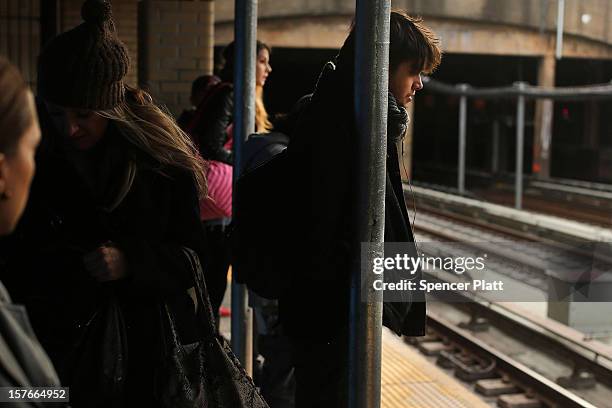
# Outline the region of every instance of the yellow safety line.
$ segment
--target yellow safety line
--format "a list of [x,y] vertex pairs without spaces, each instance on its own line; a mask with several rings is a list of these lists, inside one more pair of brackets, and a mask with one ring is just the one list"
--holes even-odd
[[381,387],[382,407],[387,408],[401,407],[406,408],[489,408],[490,406],[461,385],[457,380],[450,376],[407,345],[398,337],[385,328],[383,332],[382,361],[382,376]]

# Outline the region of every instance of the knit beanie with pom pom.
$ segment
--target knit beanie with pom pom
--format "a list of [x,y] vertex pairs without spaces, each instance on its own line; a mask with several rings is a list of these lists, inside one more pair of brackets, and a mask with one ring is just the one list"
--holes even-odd
[[110,2],[104,0],[86,0],[82,6],[81,13],[84,22],[78,26],[53,38],[42,50],[38,63],[38,95],[47,101],[63,107],[96,110],[104,110],[112,108],[123,102],[125,98],[125,86],[123,80],[129,69],[129,55],[126,47],[117,37],[112,15]]

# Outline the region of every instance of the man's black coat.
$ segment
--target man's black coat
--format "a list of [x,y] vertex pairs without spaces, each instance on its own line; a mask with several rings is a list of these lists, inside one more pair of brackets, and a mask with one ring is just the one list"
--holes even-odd
[[[290,335],[302,337],[333,336],[348,326],[350,271],[350,247],[354,232],[350,223],[357,206],[352,200],[356,173],[353,160],[356,155],[357,136],[353,111],[352,66],[338,67],[328,63],[324,69],[311,102],[304,110],[292,136],[288,151],[294,169],[293,178],[294,193],[301,200],[292,211],[299,220],[295,228],[302,237],[295,242],[294,264],[287,267],[294,269],[292,290],[281,299],[281,317]],[[389,132],[385,202],[385,242],[414,242],[402,189],[396,143],[398,135],[391,135],[398,130],[390,125]],[[383,323],[397,333],[412,336],[425,335],[425,301],[417,292],[418,303],[384,303]],[[390,107],[398,107],[390,94]],[[395,121],[390,112],[389,123]]]

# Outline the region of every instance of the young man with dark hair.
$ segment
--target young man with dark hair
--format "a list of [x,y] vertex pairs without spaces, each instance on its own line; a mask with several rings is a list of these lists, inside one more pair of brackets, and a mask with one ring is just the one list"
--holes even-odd
[[[354,115],[354,93],[353,89],[355,44],[354,26],[335,60],[325,65],[310,103],[303,111],[290,142],[288,153],[295,170],[293,185],[299,186],[300,207],[293,212],[298,219],[295,229],[304,235],[295,244],[295,263],[291,265],[293,280],[292,289],[280,299],[281,319],[293,343],[297,385],[296,398],[297,407],[342,407],[346,405],[347,380],[345,376],[348,354],[350,263],[351,244],[356,232],[351,224],[357,205],[352,200],[355,183],[354,159],[357,154],[356,148],[357,132]],[[405,107],[422,87],[421,74],[433,71],[440,64],[441,54],[438,38],[421,21],[401,12],[392,12],[390,22],[387,164],[385,203],[385,242],[414,242],[401,184],[397,145],[407,129],[408,117]],[[421,299],[412,303],[384,303],[383,323],[399,335],[425,335],[425,302]]]

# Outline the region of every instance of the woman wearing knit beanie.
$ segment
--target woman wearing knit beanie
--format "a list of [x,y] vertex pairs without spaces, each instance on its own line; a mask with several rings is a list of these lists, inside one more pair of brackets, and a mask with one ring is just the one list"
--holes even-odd
[[205,241],[199,218],[198,198],[206,194],[203,163],[190,140],[167,114],[153,103],[151,95],[123,83],[130,63],[127,49],[117,37],[108,1],[87,0],[82,7],[83,24],[52,39],[44,48],[39,59],[38,95],[41,101],[39,108],[43,140],[37,162],[39,170],[33,184],[31,201],[18,232],[20,240],[13,255],[26,270],[15,287],[30,311],[34,328],[56,367],[62,383],[69,388],[72,407],[158,407],[156,375],[164,345],[164,327],[160,327],[160,301],[172,311],[181,340],[186,343],[197,341],[200,335],[194,312],[194,276],[183,248],[190,248],[206,264]]

